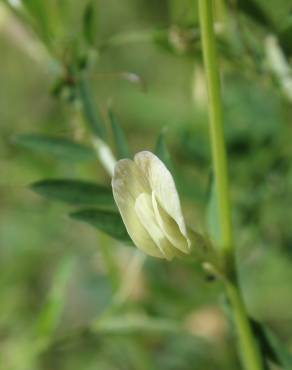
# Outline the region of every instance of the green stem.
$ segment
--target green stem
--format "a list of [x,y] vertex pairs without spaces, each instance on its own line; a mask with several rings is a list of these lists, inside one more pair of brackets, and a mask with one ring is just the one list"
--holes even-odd
[[247,314],[246,308],[238,286],[234,283],[227,281],[225,286],[227,295],[232,308],[233,316],[234,323],[238,334],[238,341],[240,353],[240,357],[244,367],[247,370],[263,370],[263,364],[261,355],[258,344],[256,340],[252,331],[251,324]]
[[212,6],[212,0],[199,0],[199,13],[201,26],[202,42],[205,67],[207,78],[209,101],[210,130],[212,153],[215,176],[216,193],[218,201],[218,207],[223,253],[228,254],[232,254],[233,245],[233,241],[231,215],[231,209],[229,191],[229,184],[227,170],[227,159],[225,145],[223,125],[223,116],[221,100],[219,75],[214,33],[213,25]]
[[223,124],[223,114],[220,89],[220,83],[214,31],[213,10],[213,4],[212,0],[198,0],[199,8],[199,14],[202,38],[202,46],[207,80],[209,100],[209,110],[210,132],[212,151],[212,157],[215,175],[216,194],[218,203],[218,213],[221,235],[221,249],[224,266],[226,292],[230,302],[233,313],[234,323],[238,334],[239,348],[243,365],[246,370],[263,370],[262,361],[258,346],[252,330],[240,289],[237,279],[232,228],[231,205],[230,198],[226,151]]

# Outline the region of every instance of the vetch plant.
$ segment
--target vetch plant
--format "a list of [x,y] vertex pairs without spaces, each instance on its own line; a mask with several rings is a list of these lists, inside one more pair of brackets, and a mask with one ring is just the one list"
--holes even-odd
[[[175,263],[188,261],[193,273],[199,264],[219,282],[219,286],[224,293],[238,343],[238,352],[244,370],[267,370],[270,358],[285,370],[291,369],[291,356],[266,328],[251,318],[244,300],[238,272],[241,261],[236,261],[236,239],[233,234],[232,211],[228,171],[228,161],[223,124],[223,113],[213,11],[215,0],[198,0],[198,16],[200,26],[182,33],[175,45],[181,56],[187,52],[193,53],[198,44],[202,52],[208,91],[209,134],[212,157],[213,194],[217,212],[213,214],[219,235],[212,235],[211,227],[206,226],[202,232],[189,226],[184,215],[178,191],[171,170],[169,154],[166,150],[163,133],[158,139],[155,154],[150,151],[140,151],[133,158],[125,135],[111,108],[106,110],[106,118],[110,122],[111,136],[107,131],[103,115],[99,113],[92,88],[93,65],[107,48],[134,42],[163,42],[178,32],[172,27],[166,30],[131,33],[127,35],[118,35],[99,45],[96,39],[95,1],[89,1],[85,6],[79,4],[83,18],[79,19],[82,31],[62,51],[62,43],[71,34],[63,21],[64,9],[59,8],[59,2],[54,2],[54,14],[64,33],[63,37],[54,34],[52,19],[48,19],[45,2],[35,0],[27,2],[21,0],[16,8],[10,0],[5,2],[20,18],[28,21],[33,20],[32,25],[43,45],[57,66],[53,95],[69,107],[79,125],[86,124],[86,136],[81,137],[86,143],[63,137],[34,134],[17,135],[17,143],[42,154],[47,153],[56,158],[70,163],[99,161],[107,174],[107,185],[84,180],[63,178],[40,180],[31,185],[31,189],[49,199],[63,202],[76,209],[69,214],[71,218],[91,224],[101,232],[97,243],[111,287],[113,296],[104,313],[88,324],[89,330],[99,334],[101,330],[130,330],[161,331],[172,334],[180,330],[178,323],[145,315],[132,316],[126,312],[120,313],[119,309],[127,310],[121,297],[127,297],[136,272],[140,273],[144,259],[144,254],[167,261],[155,261],[158,271],[163,266],[180,266]],[[58,291],[57,300],[53,294],[49,303],[52,318],[50,325],[46,326],[46,309],[40,315],[39,326],[46,337],[44,348],[50,344],[62,308],[59,303],[62,292]],[[128,246],[135,246],[144,253],[128,248],[127,255],[133,256],[128,281],[123,285],[124,271],[121,271],[119,251],[122,243]],[[73,10],[73,2],[66,0],[67,8]],[[115,246],[103,233],[118,241]],[[145,365],[139,363],[138,369],[145,370]],[[186,284],[192,286],[192,280],[188,279]],[[122,72],[123,76],[137,76]],[[135,342],[134,350],[141,349]],[[43,346],[35,356],[44,351]],[[203,294],[197,288],[196,295]],[[270,53],[271,44],[266,44]],[[75,33],[75,22],[71,26]],[[224,4],[220,0],[216,5]],[[127,320],[120,319],[130,316]]]

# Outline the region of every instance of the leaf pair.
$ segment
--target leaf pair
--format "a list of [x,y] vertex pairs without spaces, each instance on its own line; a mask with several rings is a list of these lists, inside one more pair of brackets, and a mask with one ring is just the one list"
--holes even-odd
[[[42,196],[50,200],[63,202],[75,206],[87,206],[91,208],[82,208],[69,214],[72,219],[78,220],[89,224],[116,239],[127,243],[132,244],[113,198],[112,189],[108,187],[91,182],[68,179],[49,179],[36,182],[30,185],[32,190]],[[42,135],[26,134],[28,135],[19,135],[15,140],[24,147],[43,152],[48,152],[55,155],[73,159],[82,159],[91,158],[92,154],[89,148],[83,146],[66,139],[52,138]],[[122,130],[111,111],[110,116],[117,154],[121,158],[130,157],[129,150]],[[157,150],[162,159],[168,158],[168,162],[170,162],[163,135],[160,135],[157,146]]]
[[[31,189],[46,198],[51,200],[60,201],[76,206],[89,206],[90,208],[83,208],[71,213],[69,217],[86,222],[108,234],[114,238],[132,244],[114,202],[111,188],[85,181],[65,179],[51,179],[49,180],[43,180],[32,184]],[[49,136],[40,134],[30,134],[21,134],[14,137],[14,141],[19,145],[39,153],[44,153],[62,160],[79,161],[96,160],[96,154],[91,148],[66,138]],[[111,111],[109,113],[117,155],[121,158],[130,156],[128,146],[122,130]],[[101,135],[100,126],[95,127],[96,134]],[[92,123],[96,122],[95,117],[93,117]],[[98,125],[100,124],[98,119]]]
[[50,180],[43,180],[32,184],[31,189],[37,193],[50,200],[61,201],[68,204],[76,206],[90,206],[90,208],[82,208],[69,214],[70,217],[76,220],[82,221],[87,223],[102,231],[116,239],[131,244],[131,242],[119,213],[114,202],[111,188],[90,182],[76,180],[62,179],[52,179]]

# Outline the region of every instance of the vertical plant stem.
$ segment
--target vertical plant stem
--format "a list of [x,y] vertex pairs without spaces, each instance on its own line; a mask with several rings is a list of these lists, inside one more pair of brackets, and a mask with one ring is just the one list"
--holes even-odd
[[214,31],[213,10],[213,4],[212,0],[198,0],[199,8],[199,14],[202,38],[202,45],[208,89],[209,103],[210,134],[212,151],[212,157],[215,175],[215,179],[216,193],[218,205],[218,213],[221,236],[220,244],[226,279],[225,287],[227,295],[229,299],[233,313],[233,317],[238,336],[240,355],[244,366],[246,370],[263,370],[262,360],[256,340],[253,334],[252,330],[245,306],[236,277],[236,268],[234,254],[234,246],[232,228],[231,206],[227,166],[227,159],[224,135],[223,122],[223,115],[220,88],[220,83]]
[[263,370],[263,363],[261,354],[259,348],[258,344],[253,334],[249,318],[248,318],[245,305],[239,288],[237,284],[228,280],[225,285],[227,295],[231,305],[233,315],[233,319],[238,336],[239,348],[239,355],[241,359],[243,365],[246,370]]
[[227,159],[225,145],[223,125],[223,118],[220,89],[220,84],[213,26],[212,7],[212,0],[199,0],[199,6],[202,40],[205,68],[207,79],[209,102],[210,133],[211,141],[213,163],[215,175],[216,194],[218,202],[218,209],[221,234],[221,239],[223,253],[230,254],[233,248],[233,241],[231,217],[231,210],[229,190],[229,184],[227,170]]

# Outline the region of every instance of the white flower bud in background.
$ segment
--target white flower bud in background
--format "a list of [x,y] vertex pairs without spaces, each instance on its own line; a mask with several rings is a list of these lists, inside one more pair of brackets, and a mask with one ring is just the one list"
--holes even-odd
[[142,151],[135,155],[134,160],[125,159],[121,160],[116,164],[112,181],[113,195],[120,212],[128,233],[137,247],[147,254],[154,257],[163,258],[170,260],[175,256],[187,254],[191,253],[191,245],[181,208],[180,201],[172,175],[160,159],[150,152],[146,151]]

